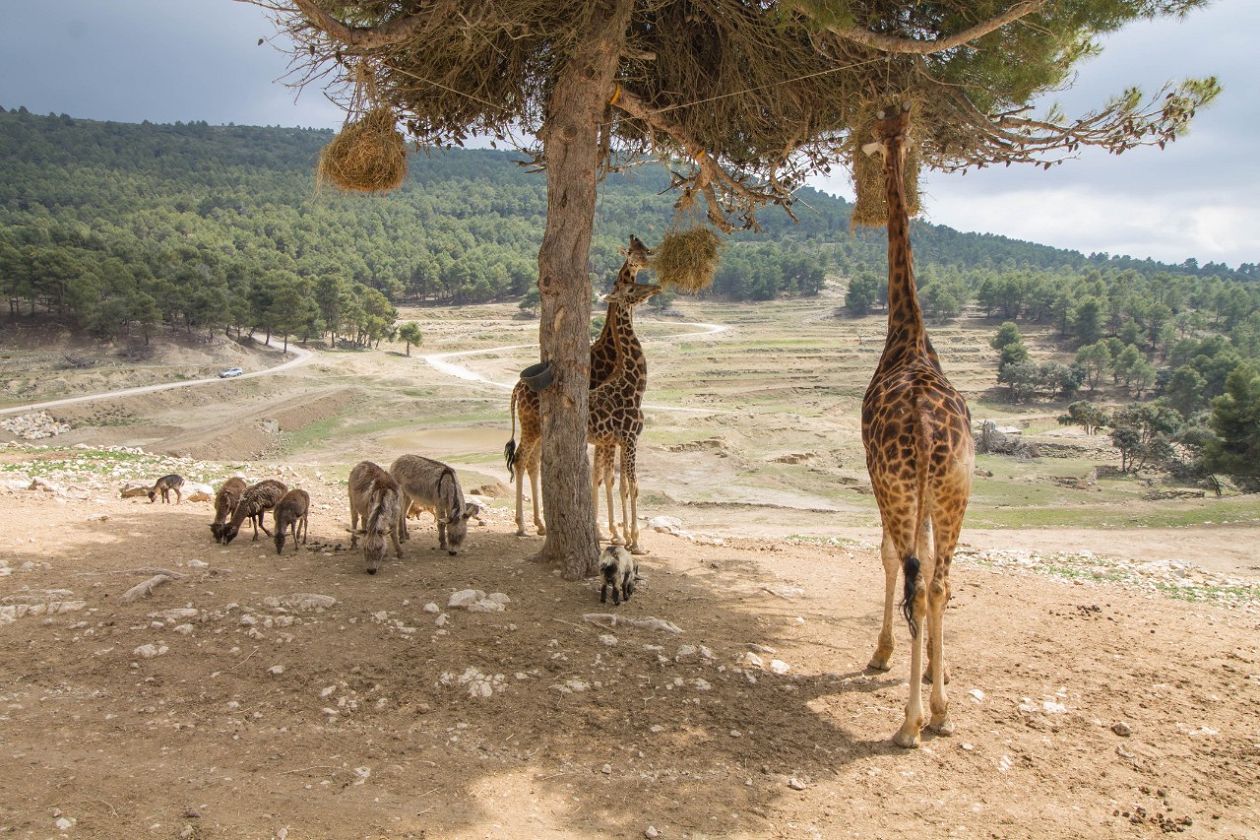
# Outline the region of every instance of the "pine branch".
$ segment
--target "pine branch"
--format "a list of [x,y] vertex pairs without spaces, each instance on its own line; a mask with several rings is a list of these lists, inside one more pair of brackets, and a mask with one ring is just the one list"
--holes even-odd
[[[845,27],[823,24],[824,29],[842,38],[882,52],[897,54],[927,55],[947,51],[974,41],[1004,26],[1039,10],[1047,4],[1048,0],[1022,0],[1003,13],[952,35],[928,40],[920,40],[873,32],[859,27]],[[789,7],[810,19],[817,22],[817,13],[803,2],[794,2]]]

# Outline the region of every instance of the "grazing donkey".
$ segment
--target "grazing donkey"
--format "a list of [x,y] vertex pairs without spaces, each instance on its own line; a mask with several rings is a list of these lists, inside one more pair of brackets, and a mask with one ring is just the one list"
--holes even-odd
[[215,521],[209,525],[216,542],[221,542],[223,531],[227,523],[234,514],[247,487],[245,481],[239,477],[232,477],[223,483],[215,496]]
[[609,545],[602,552],[599,559],[599,569],[604,582],[601,588],[600,602],[605,604],[608,591],[611,586],[614,606],[619,606],[622,600],[628,601],[633,593],[635,580],[638,572],[636,558],[624,547],[617,545]]
[[397,557],[401,558],[402,554],[397,531],[402,508],[400,488],[394,478],[377,464],[369,461],[362,461],[351,470],[348,487],[351,516],[351,549],[357,545],[359,518],[363,519],[364,545],[364,554],[368,574],[376,574],[386,553],[385,537],[387,533]]
[[182,498],[181,489],[185,482],[184,478],[177,474],[170,474],[158,479],[154,486],[147,493],[150,503],[155,503],[157,494],[160,492],[164,503],[169,503],[169,493],[173,491],[176,495],[176,504],[179,504]]
[[437,523],[440,548],[455,556],[466,535],[468,519],[480,513],[480,508],[471,502],[466,504],[456,475],[450,467],[440,462],[420,456],[407,454],[401,456],[391,465],[390,473],[399,485],[402,498],[398,518],[398,538],[403,541],[409,539],[405,515],[415,501],[434,514]]
[[294,542],[294,551],[298,551],[299,540],[305,545],[308,532],[308,518],[310,502],[309,493],[300,489],[293,489],[284,494],[276,504],[273,511],[275,531],[274,538],[277,554],[281,554],[286,540],[286,530],[292,534]]
[[254,526],[253,541],[258,539],[258,530],[261,526],[264,533],[271,537],[271,532],[267,530],[263,519],[265,511],[273,509],[289,488],[283,483],[273,479],[265,479],[247,488],[229,523],[221,528],[221,540],[224,545],[228,544],[235,538],[243,522],[248,518]]

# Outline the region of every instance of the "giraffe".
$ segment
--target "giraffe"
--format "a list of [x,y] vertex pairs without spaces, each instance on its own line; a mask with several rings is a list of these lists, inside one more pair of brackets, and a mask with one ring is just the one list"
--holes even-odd
[[865,154],[881,153],[888,210],[889,318],[885,347],[863,401],[862,434],[867,463],[883,526],[881,552],[886,579],[882,627],[870,668],[887,671],[893,649],[892,610],[899,564],[905,576],[901,610],[909,625],[911,637],[910,695],[903,723],[893,740],[905,748],[917,747],[924,719],[921,698],[922,651],[919,630],[926,623],[928,642],[928,672],[922,678],[931,680],[929,728],[944,736],[953,732],[944,685],[947,679],[943,653],[943,613],[950,596],[949,570],[967,505],[974,461],[970,414],[964,399],[950,384],[927,335],[916,292],[903,183],[903,173],[908,105],[894,111],[880,111],[875,131],[877,140],[862,147]]
[[[636,359],[631,351],[630,342],[634,336],[632,316],[635,307],[661,291],[660,285],[628,284],[614,289],[607,297],[617,305],[616,317],[609,317],[616,358],[612,373],[589,393],[588,442],[596,446],[592,470],[592,493],[594,508],[598,512],[599,487],[603,483],[607,497],[610,541],[614,545],[624,544],[632,553],[642,553],[638,544],[637,499],[638,494],[636,464],[637,442],[644,425],[639,383],[646,381],[646,363],[641,354]],[[616,529],[612,493],[614,474],[613,461],[620,448],[622,527],[620,535]]]
[[[513,434],[504,451],[509,474],[516,482],[516,536],[526,536],[523,511],[523,482],[527,473],[530,482],[533,519],[538,536],[546,534],[546,528],[539,512],[539,477],[541,470],[541,441],[542,427],[539,396],[523,382],[518,381],[511,394],[510,411],[513,421]],[[593,389],[607,378],[614,366],[616,359],[611,330],[617,314],[616,304],[609,302],[602,331],[590,348],[590,372],[589,387]],[[619,271],[612,290],[634,285],[639,271],[646,266],[652,253],[638,238],[632,235],[624,252],[626,258]],[[644,373],[636,383],[636,398],[640,402],[646,387],[646,367],[641,344],[632,331],[626,346]],[[515,441],[515,429],[518,417],[521,425],[521,438],[518,446]],[[598,518],[598,503],[595,511]]]

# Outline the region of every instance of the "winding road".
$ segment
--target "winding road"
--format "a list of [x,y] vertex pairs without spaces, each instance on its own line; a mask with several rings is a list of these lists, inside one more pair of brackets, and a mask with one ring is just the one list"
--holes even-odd
[[[169,390],[242,380],[279,374],[306,364],[315,357],[314,352],[294,345],[288,350],[294,357],[273,367],[248,373],[226,380],[218,377],[154,384],[10,407],[0,409],[0,415],[20,414],[88,402],[147,394]],[[516,381],[497,382],[465,366],[450,360],[536,347],[536,344],[516,344],[476,350],[424,355],[422,359],[437,372],[466,381],[486,384],[510,392]],[[663,338],[649,340],[647,343],[671,342],[687,338],[714,335],[731,329],[726,325],[698,322],[692,322],[684,325],[700,329]],[[645,408],[654,410],[687,413],[720,413],[710,409],[645,404]]]
[[[451,360],[537,347],[537,343],[500,346],[475,350],[423,355],[422,360],[439,372],[465,381],[485,384],[510,392],[515,386],[516,380],[505,382],[496,381],[470,368]],[[699,322],[688,322],[684,326],[700,328],[698,330],[646,341],[645,343],[673,342],[681,339],[714,335],[732,329],[727,325]],[[654,404],[644,404],[643,408],[658,411],[706,414],[722,413],[714,409],[682,407]],[[652,323],[669,323],[658,321]]]
[[153,393],[168,390],[241,380],[278,374],[306,364],[314,358],[314,352],[292,345],[289,351],[295,357],[275,366],[228,379],[215,377],[142,386],[5,408],[0,408],[0,415],[25,413],[80,403]]

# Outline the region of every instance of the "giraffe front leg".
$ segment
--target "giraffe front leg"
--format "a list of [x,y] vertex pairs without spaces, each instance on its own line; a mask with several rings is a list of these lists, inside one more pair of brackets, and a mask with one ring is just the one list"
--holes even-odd
[[[639,532],[637,514],[637,497],[638,493],[637,476],[637,441],[632,439],[624,449],[622,459],[623,515],[624,527],[627,538],[627,546],[632,554],[640,555],[648,553],[639,544]],[[627,494],[629,501],[629,512],[626,511]]]
[[541,468],[541,464],[534,464],[529,471],[529,475],[531,486],[531,499],[533,518],[537,535],[542,536],[546,536],[546,528],[545,523],[540,513],[540,506],[542,502],[539,487],[539,473]]
[[[516,469],[515,481],[516,487],[516,498],[515,519],[517,527],[516,536],[521,537],[526,536],[526,532],[524,526],[524,519],[523,508],[524,504],[523,495],[523,489],[525,477],[524,472],[524,467],[518,465]],[[537,518],[536,505],[536,498],[535,501],[535,518]]]
[[892,624],[894,597],[899,563],[896,551],[890,536],[885,532],[881,545],[881,554],[885,575],[885,593],[882,623],[875,653],[868,664],[868,668],[877,671],[888,671],[890,667],[890,660],[894,647]]

